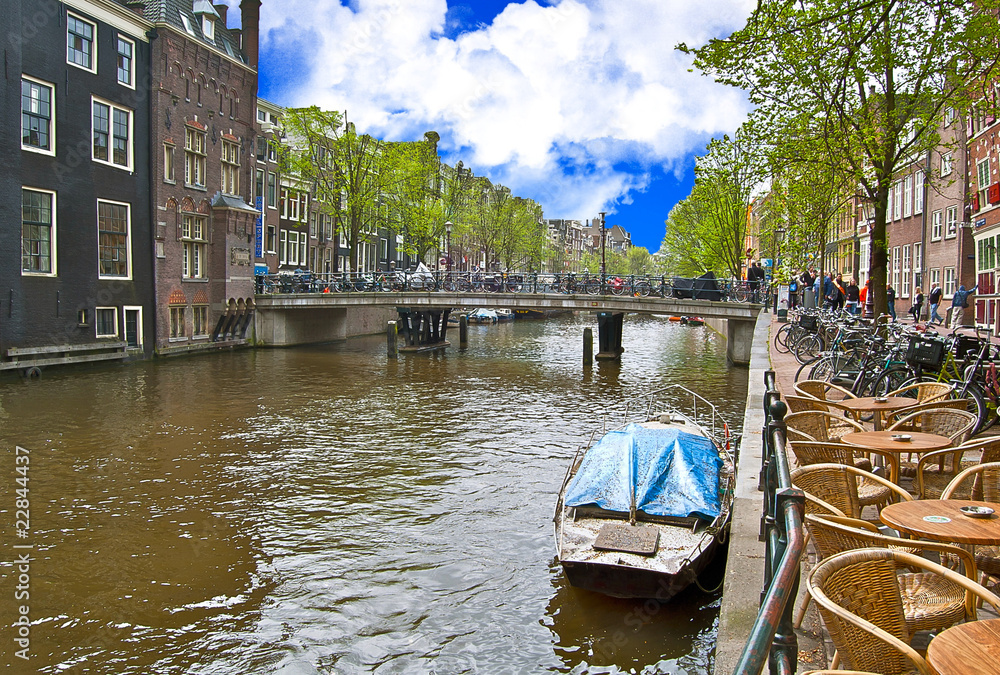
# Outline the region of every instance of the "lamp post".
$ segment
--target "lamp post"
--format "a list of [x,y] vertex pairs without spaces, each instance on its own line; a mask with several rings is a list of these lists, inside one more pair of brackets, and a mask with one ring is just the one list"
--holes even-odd
[[783,227],[779,227],[774,230],[775,250],[774,254],[775,256],[772,268],[772,285],[774,289],[774,309],[775,313],[779,314],[779,321],[783,318],[779,312],[778,306],[779,298],[779,286],[776,282],[778,277],[778,270],[780,266],[780,248],[786,231]]
[[601,269],[601,273],[602,279],[606,276],[606,239],[605,218],[606,212],[600,212],[601,220],[601,250],[602,254]]
[[450,273],[452,262],[451,255],[450,240],[453,224],[451,221],[446,221],[445,225],[446,235],[446,271]]

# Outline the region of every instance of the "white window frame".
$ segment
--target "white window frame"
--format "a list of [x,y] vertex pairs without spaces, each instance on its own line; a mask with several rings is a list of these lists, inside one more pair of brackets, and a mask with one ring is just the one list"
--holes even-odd
[[[202,189],[206,189],[207,178],[206,174],[207,170],[207,133],[199,129],[186,126],[184,147],[185,173],[184,182],[185,186]],[[192,161],[196,163],[200,174],[201,182],[190,182],[192,173],[191,166]],[[192,134],[191,138],[200,137],[201,141],[201,149],[199,150],[189,146],[188,142],[189,134]]]
[[[119,324],[118,307],[107,307],[99,306],[95,308],[94,326],[95,332],[95,337],[100,338],[118,337],[119,333]],[[113,323],[114,328],[112,333],[103,333],[99,332],[99,327],[100,323],[99,318],[101,312],[110,310],[114,318]]]
[[[931,282],[929,288],[934,288],[934,286],[939,284],[941,279],[941,270],[938,268],[933,268],[929,270],[930,282]],[[942,296],[943,294],[943,288],[942,290]]]
[[127,341],[127,323],[126,319],[128,311],[137,311],[137,348],[142,348],[144,343],[143,326],[143,310],[142,306],[136,306],[124,305],[122,308],[122,317],[121,336],[123,340]]
[[[134,111],[107,100],[92,95],[90,111],[91,127],[91,157],[92,161],[115,168],[132,172],[133,168],[134,148]],[[94,144],[94,107],[96,103],[108,107],[109,111],[108,124],[108,159],[106,160],[95,157],[94,152],[96,148]],[[128,117],[128,134],[126,152],[126,164],[119,164],[114,161],[115,121],[115,111],[127,113]]]
[[913,174],[904,177],[903,182],[903,206],[902,217],[907,218],[912,215],[913,187]]
[[[133,241],[131,230],[131,204],[125,202],[103,199],[97,199],[96,220],[97,225],[98,249],[98,278],[103,279],[132,279],[132,269],[133,255],[131,249]],[[127,258],[125,262],[126,271],[124,275],[109,275],[101,273],[101,264],[100,251],[101,247],[100,238],[100,226],[99,222],[100,214],[100,206],[102,203],[117,206],[124,206],[126,215],[126,230],[125,232],[126,244],[125,250]]]
[[[23,268],[23,262],[20,263],[22,276],[51,277],[58,277],[58,272],[57,263],[58,259],[57,252],[57,193],[54,191],[28,186],[22,186],[22,191],[27,190],[33,192],[46,194],[50,196],[51,212],[51,218],[49,244],[49,251],[50,271],[46,272],[34,271],[25,271]],[[23,238],[23,211],[20,219],[21,225],[19,240]]]
[[943,229],[942,210],[937,210],[931,213],[931,241],[939,241],[942,239]]
[[902,265],[901,269],[902,273],[902,282],[901,297],[909,298],[911,294],[911,284],[912,280],[911,271],[911,248],[909,244],[901,246],[902,260]]
[[[135,41],[119,33],[115,44],[116,58],[116,78],[119,84],[127,88],[135,90],[135,67],[136,45]],[[120,70],[119,64],[122,54],[119,48],[118,41],[125,42],[131,46],[131,55],[129,61],[128,74],[129,82],[122,81],[119,70]]]
[[914,199],[913,214],[922,214],[924,209],[924,186],[925,178],[923,170],[916,171],[914,178]]
[[282,265],[287,264],[287,257],[288,231],[284,229],[279,229],[279,241],[278,246],[279,264]]
[[225,194],[234,195],[240,195],[240,145],[236,142],[223,139],[222,144],[221,169],[221,179],[222,181],[221,192]]
[[953,152],[948,152],[943,154],[942,152],[940,166],[940,175],[943,177],[951,174],[953,170]]
[[893,220],[898,220],[901,218],[902,208],[902,186],[901,181],[897,181],[894,186],[893,195]]
[[266,188],[267,194],[266,203],[269,208],[277,208],[278,203],[279,185],[278,179],[276,174],[272,172],[268,172],[267,177],[267,184]]
[[[203,215],[192,213],[182,213],[181,237],[182,253],[181,257],[182,269],[182,278],[186,280],[203,280],[208,278],[207,267],[208,243],[208,217]],[[194,230],[195,225],[201,225],[200,236],[195,236],[198,232]],[[197,250],[197,256],[193,255]]]
[[944,270],[943,297],[946,298],[952,298],[957,287],[956,284],[957,279],[956,274],[956,267],[945,267]]
[[202,17],[202,31],[205,38],[214,44],[215,40],[215,30],[214,19],[207,14],[203,14]]
[[23,103],[20,109],[22,117],[20,125],[21,129],[21,149],[26,151],[55,156],[56,138],[56,85],[45,81],[22,74],[20,80],[30,82],[42,87],[49,89],[50,96],[49,101],[49,105],[50,109],[48,123],[48,129],[49,149],[44,149],[31,145],[25,145],[23,141],[24,134],[23,115]]
[[958,225],[958,208],[955,204],[951,206],[947,207],[945,221],[945,238],[949,239],[957,237]]
[[[97,23],[86,19],[81,16],[70,11],[67,12],[66,37],[66,62],[70,65],[81,69],[87,72],[96,74],[97,70]],[[69,21],[70,17],[90,26],[92,31],[90,41],[90,67],[77,63],[71,59],[70,52],[70,36]]]
[[898,246],[892,248],[892,286],[902,298],[900,291],[900,264],[901,260],[900,251],[900,247]]
[[[186,313],[187,305],[179,305],[169,305],[169,341],[181,341],[187,339],[186,318]],[[177,319],[179,314],[179,322]]]
[[175,154],[176,146],[171,143],[163,143],[164,155],[164,161],[163,165],[164,177],[164,182],[172,184],[176,184],[176,159]]
[[977,161],[976,165],[977,193],[979,197],[979,210],[986,210],[990,205],[987,196],[991,178],[990,167],[990,158],[987,156]]
[[[208,311],[209,307],[207,304],[193,304],[191,307],[192,328],[191,335],[191,339],[205,339],[210,336],[208,319],[209,315]],[[203,320],[199,321],[198,317],[199,312],[204,314]],[[201,323],[201,332],[198,331],[199,323]]]

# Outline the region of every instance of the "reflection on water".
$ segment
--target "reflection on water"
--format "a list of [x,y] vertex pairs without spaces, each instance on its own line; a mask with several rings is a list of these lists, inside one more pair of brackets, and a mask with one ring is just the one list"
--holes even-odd
[[[316,347],[226,354],[44,376],[40,381],[0,383],[0,436],[10,469],[0,491],[5,531],[13,524],[13,444],[31,449],[31,634],[31,662],[15,659],[9,634],[3,637],[3,662],[15,672],[190,673],[344,673],[705,672],[714,646],[717,597],[691,590],[669,605],[613,599],[568,587],[554,558],[552,518],[556,493],[574,449],[589,437],[599,408],[671,382],[680,382],[721,403],[730,421],[741,421],[747,371],[724,367],[725,342],[706,328],[688,328],[650,317],[626,319],[623,363],[582,368],[582,333],[592,316],[470,327],[470,348],[386,361],[383,338]],[[5,593],[14,587],[10,562],[0,565]],[[3,603],[3,625],[17,620],[9,603]]]

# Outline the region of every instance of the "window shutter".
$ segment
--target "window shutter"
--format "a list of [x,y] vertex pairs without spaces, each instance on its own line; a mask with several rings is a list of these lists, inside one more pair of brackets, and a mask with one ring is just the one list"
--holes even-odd
[[1000,203],[1000,182],[995,183],[988,188],[987,196],[990,204],[995,204]]
[[972,208],[973,212],[980,210],[980,203],[979,194],[977,193],[973,195],[972,204]]

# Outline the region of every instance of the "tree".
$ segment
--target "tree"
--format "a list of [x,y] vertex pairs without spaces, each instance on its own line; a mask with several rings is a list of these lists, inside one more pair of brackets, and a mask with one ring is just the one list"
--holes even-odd
[[434,132],[427,132],[423,141],[386,143],[384,169],[388,174],[382,197],[388,208],[389,219],[387,225],[397,233],[403,235],[402,247],[406,252],[422,260],[430,250],[437,247],[445,235],[444,224],[447,220],[440,190],[440,163],[436,146],[439,136]]
[[889,190],[894,174],[937,143],[937,130],[947,108],[966,111],[982,93],[973,93],[967,85],[986,85],[994,80],[1000,52],[997,48],[999,0],[971,3],[931,0],[760,0],[745,27],[731,36],[692,50],[682,44],[677,48],[695,55],[695,65],[721,82],[745,89],[758,109],[759,119],[779,130],[804,115],[814,121],[818,135],[809,139],[822,143],[828,162],[848,169],[863,198],[874,208],[870,265],[876,313],[886,310],[887,251],[886,218]]

